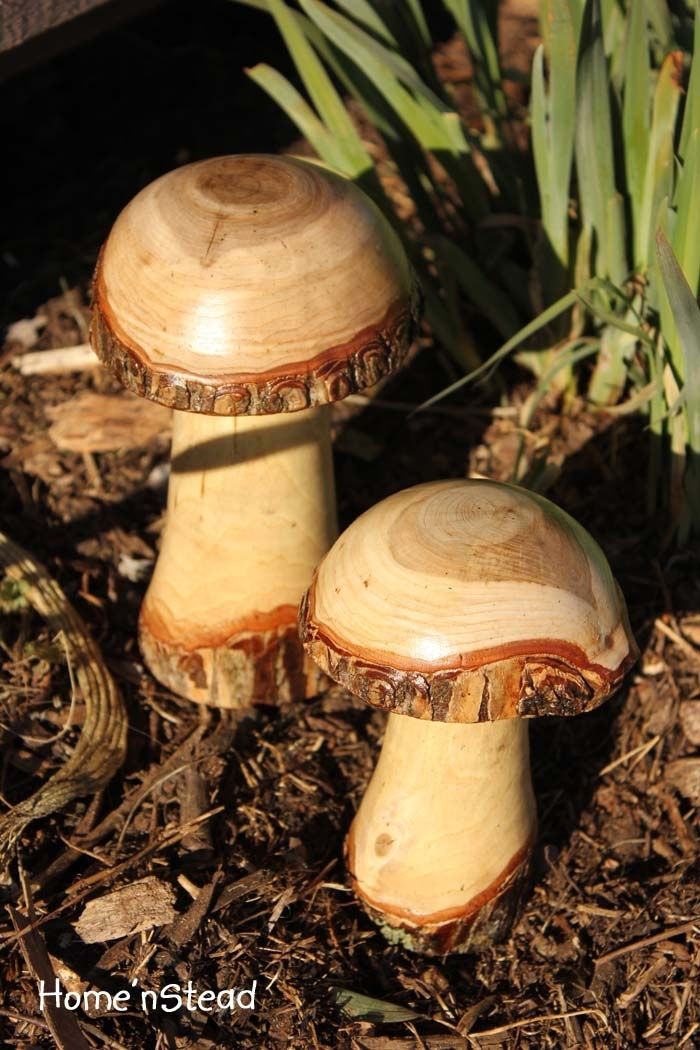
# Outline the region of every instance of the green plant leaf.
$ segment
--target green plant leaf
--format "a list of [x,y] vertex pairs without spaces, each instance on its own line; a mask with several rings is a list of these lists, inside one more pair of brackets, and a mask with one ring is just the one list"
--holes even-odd
[[381,1023],[396,1023],[421,1019],[422,1015],[415,1010],[364,995],[351,990],[337,987],[330,988],[332,999],[345,1015],[355,1020],[365,1020],[376,1024]]
[[677,56],[670,54],[664,61],[659,73],[654,93],[651,129],[641,201],[636,210],[636,222],[634,234],[635,246],[635,266],[642,270],[647,269],[652,257],[652,247],[651,238],[653,226],[663,198],[671,196],[673,171],[673,145],[680,94],[680,87],[677,74]]
[[260,64],[245,71],[250,78],[268,93],[290,118],[323,160],[347,174],[344,164],[344,158],[342,152],[338,147],[335,139],[305,100],[288,80],[275,69],[265,64]]
[[585,343],[575,342],[563,349],[554,352],[547,367],[538,378],[538,382],[527,403],[527,410],[521,418],[522,426],[529,426],[542,399],[546,393],[552,390],[556,378],[559,373],[571,371],[577,363],[599,353],[600,348],[598,344],[587,341]]
[[355,177],[372,166],[372,161],[362,144],[358,133],[344,105],[324,67],[308,40],[299,19],[298,14],[290,10],[282,0],[267,0],[268,7],[283,37],[311,99],[320,117],[337,142],[338,151],[344,159],[343,171]]
[[683,356],[684,374],[679,377],[683,385],[688,442],[693,453],[700,456],[700,307],[686,279],[670,244],[663,232],[659,230],[656,235],[656,250],[658,263],[667,297],[674,319]]
[[695,0],[694,9],[695,14],[694,23],[693,50],[693,58],[691,65],[679,151],[681,159],[685,158],[686,152],[691,135],[700,128],[700,0]]
[[474,66],[474,81],[476,89],[482,101],[482,110],[484,106],[493,118],[502,119],[507,116],[507,108],[502,85],[502,77],[496,41],[497,30],[495,17],[496,5],[486,4],[481,0],[444,0],[445,5],[452,15],[467,42]]
[[576,57],[578,43],[576,21],[569,0],[543,0],[540,17],[544,43],[549,66],[549,85],[544,116],[546,122],[544,139],[538,144],[540,155],[545,148],[549,157],[549,179],[547,187],[547,203],[543,202],[543,224],[562,267],[567,270],[569,257],[569,196],[573,158],[575,129]]
[[616,283],[621,284],[627,276],[627,266],[621,257],[620,247],[625,245],[625,232],[621,224],[623,212],[621,208],[611,208],[611,204],[618,196],[615,183],[611,109],[610,104],[610,80],[604,46],[598,0],[589,0],[583,18],[577,71],[575,155],[583,222],[593,230],[596,238],[595,271],[598,276],[609,277]]
[[334,44],[362,66],[368,58],[372,61],[373,66],[379,65],[392,74],[405,86],[427,99],[436,110],[441,111],[447,109],[447,105],[422,79],[416,72],[412,65],[396,52],[386,47],[346,17],[330,8],[319,0],[300,0],[300,4],[307,15]]
[[593,290],[599,286],[599,282],[595,279],[577,291],[569,292],[541,313],[531,322],[522,328],[506,342],[480,366],[420,404],[414,411],[418,412],[427,409],[478,378],[491,371],[515,349],[574,305],[579,295],[587,290]]
[[632,0],[627,23],[627,36],[625,54],[624,98],[623,107],[623,131],[625,166],[630,204],[635,222],[642,199],[645,173],[649,151],[650,121],[650,93],[651,71],[647,27],[646,0]]
[[508,295],[504,292],[480,270],[479,266],[459,247],[445,237],[434,237],[428,243],[435,248],[439,267],[445,266],[455,277],[469,301],[476,305],[503,338],[509,338],[520,326],[520,319]]
[[611,406],[618,402],[626,386],[629,373],[629,363],[635,352],[638,344],[638,338],[628,329],[623,331],[618,324],[604,326],[601,334],[600,349],[587,390],[587,398],[593,404],[599,406]]
[[685,158],[677,180],[676,197],[677,207],[672,239],[673,249],[683,272],[693,292],[697,294],[700,281],[700,237],[698,227],[698,205],[700,201],[700,130],[695,129],[687,144]]
[[[374,85],[400,119],[407,133],[415,137],[422,149],[437,155],[458,187],[465,212],[474,220],[480,219],[489,209],[484,185],[474,165],[458,114],[453,111],[428,88],[403,59],[390,52],[358,27],[317,0],[300,0],[305,11],[322,32],[326,34],[336,47],[350,59]],[[415,89],[416,97],[410,92]]]
[[343,10],[355,20],[380,37],[391,46],[396,46],[396,40],[377,11],[368,0],[336,0],[337,6]]
[[406,4],[410,11],[414,21],[420,33],[426,47],[432,46],[432,41],[420,0],[406,0]]

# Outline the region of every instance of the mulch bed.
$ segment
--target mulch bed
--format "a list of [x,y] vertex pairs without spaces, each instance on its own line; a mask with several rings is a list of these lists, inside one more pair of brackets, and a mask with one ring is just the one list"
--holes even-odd
[[[516,369],[502,373],[508,393],[480,388],[415,417],[384,403],[416,404],[451,380],[450,365],[427,338],[404,374],[383,388],[379,405],[348,404],[334,408],[337,482],[342,526],[390,492],[436,477],[462,477],[472,471],[503,480],[541,469],[549,495],[589,528],[605,549],[622,588],[642,655],[622,691],[604,708],[576,719],[544,719],[532,726],[533,768],[541,822],[534,890],[510,939],[478,958],[426,959],[387,945],[355,903],[346,885],[342,841],[375,763],[385,720],[336,687],[304,706],[254,712],[238,720],[227,713],[201,711],[167,693],[143,669],[135,640],[136,619],[162,527],[167,432],[117,452],[65,452],[48,436],[52,407],[69,403],[86,390],[117,395],[115,383],[99,370],[58,377],[23,377],[11,364],[17,353],[84,341],[86,285],[107,209],[103,194],[94,202],[95,228],[90,232],[90,195],[71,190],[70,208],[86,210],[67,272],[64,241],[29,288],[26,275],[13,286],[14,319],[40,308],[45,320],[33,344],[5,344],[0,375],[0,527],[44,562],[92,630],[127,703],[130,728],[127,762],[103,794],[29,827],[0,892],[23,913],[31,893],[40,937],[65,988],[161,988],[170,982],[205,990],[257,986],[255,1010],[144,1012],[133,1003],[125,1013],[76,1013],[88,1045],[135,1048],[403,1048],[688,1047],[700,1045],[700,896],[697,819],[700,791],[689,762],[700,750],[700,554],[665,544],[662,512],[648,513],[645,475],[650,440],[637,419],[594,414],[581,402],[544,401],[529,432],[520,431],[517,414],[531,387]],[[30,794],[71,752],[84,712],[77,704],[70,731],[50,743],[68,719],[71,689],[60,644],[28,608],[13,611],[0,593],[0,719],[3,742],[0,794],[10,804]],[[38,1003],[36,971],[21,953],[8,910],[0,917],[0,1035],[10,1047],[54,1046]],[[87,903],[121,887],[138,898],[137,882],[149,876],[165,887],[163,923],[147,930],[86,944],[74,928]],[[74,289],[52,299],[40,294],[50,274],[68,272]],[[27,260],[42,239],[39,225],[26,231]],[[391,1021],[396,1005],[417,1016]],[[211,813],[181,835],[181,824]],[[143,161],[143,182],[158,173]],[[152,165],[172,166],[166,150]]]

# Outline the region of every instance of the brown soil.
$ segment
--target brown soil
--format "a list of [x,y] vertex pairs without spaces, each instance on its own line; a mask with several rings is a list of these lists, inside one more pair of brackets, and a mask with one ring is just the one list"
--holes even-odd
[[[44,304],[45,325],[33,345],[6,344],[0,374],[0,527],[43,560],[91,628],[127,702],[130,726],[127,762],[102,795],[32,825],[22,837],[2,893],[24,910],[19,863],[29,875],[42,938],[65,987],[152,988],[191,980],[200,991],[258,984],[255,1011],[215,1012],[76,1014],[89,1045],[135,1048],[430,1048],[689,1047],[700,1045],[700,901],[697,814],[700,733],[700,555],[663,545],[660,515],[647,513],[646,471],[650,440],[636,419],[595,415],[581,402],[545,402],[528,432],[517,424],[530,385],[515,369],[503,373],[508,395],[477,389],[411,418],[401,405],[416,404],[454,378],[449,363],[428,340],[402,376],[383,389],[379,404],[336,406],[336,468],[342,525],[389,493],[421,481],[476,472],[498,479],[539,477],[551,496],[590,529],[605,549],[625,595],[642,655],[622,691],[603,709],[575,719],[542,720],[533,725],[533,767],[541,821],[534,888],[511,938],[482,956],[428,960],[388,946],[347,892],[342,841],[374,765],[385,719],[337,687],[304,706],[256,713],[236,723],[220,712],[203,713],[160,688],[141,666],[134,629],[162,522],[167,431],[119,451],[61,452],[48,435],[53,409],[87,392],[119,393],[102,370],[61,377],[22,377],[10,362],[19,351],[83,342],[87,315],[83,296],[107,217],[141,184],[174,162],[176,132],[151,149],[134,131],[139,171],[120,169],[112,148],[91,139],[82,149],[110,171],[113,189],[91,201],[84,179],[63,188],[47,217],[12,219],[14,254],[22,247],[21,274],[8,282],[7,317],[31,316],[64,272],[80,287]],[[0,620],[0,719],[3,741],[0,793],[7,804],[29,795],[69,754],[85,711],[78,703],[70,733],[43,747],[35,738],[54,737],[69,716],[70,684],[60,645],[28,609],[11,612],[6,602]],[[85,944],[73,928],[87,902],[151,876],[169,888],[177,919],[105,942]],[[0,921],[0,1037],[11,1047],[55,1046],[38,1005],[36,977],[19,950],[7,912]],[[77,51],[71,61],[96,78],[115,42],[102,41],[91,56]],[[197,833],[159,845],[163,833],[208,810],[216,810]],[[185,131],[178,142],[194,156],[226,149],[225,133],[198,143]],[[32,175],[26,199],[46,191],[36,151],[17,161]],[[160,37],[147,20],[128,31],[133,52]],[[36,74],[66,80],[69,56]],[[62,105],[53,113],[71,149],[76,144]],[[48,230],[62,231],[49,256],[41,252]],[[392,1022],[397,1005],[416,1015]],[[265,56],[251,44],[246,65]],[[380,1001],[368,1004],[343,994],[348,991]],[[83,836],[86,852],[69,850]]]

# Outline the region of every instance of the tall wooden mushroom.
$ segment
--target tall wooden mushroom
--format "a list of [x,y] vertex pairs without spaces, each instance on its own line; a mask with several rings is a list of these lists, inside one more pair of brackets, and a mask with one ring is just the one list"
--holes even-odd
[[328,413],[321,406],[371,385],[400,365],[417,330],[418,290],[398,238],[372,202],[350,182],[312,162],[286,157],[238,154],[180,167],[149,185],[121,212],[102,250],[94,278],[92,344],[103,362],[129,390],[175,409],[167,522],[155,571],[141,610],[139,634],[142,652],[155,677],[182,696],[225,708],[312,696],[320,682],[317,669],[303,656],[296,629],[298,603],[318,560],[337,534]]
[[389,939],[426,953],[477,950],[507,934],[527,884],[536,828],[536,808],[530,779],[527,718],[548,715],[575,715],[598,706],[616,689],[636,655],[623,600],[602,551],[583,528],[549,501],[517,487],[483,480],[456,480],[421,485],[389,497],[352,523],[321,562],[301,609],[301,629],[306,649],[323,670],[365,701],[391,711],[379,762],[347,838],[348,865],[358,897]]

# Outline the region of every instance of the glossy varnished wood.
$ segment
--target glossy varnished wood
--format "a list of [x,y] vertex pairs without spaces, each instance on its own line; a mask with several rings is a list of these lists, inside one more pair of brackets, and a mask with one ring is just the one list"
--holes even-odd
[[389,497],[351,525],[320,565],[302,609],[302,634],[308,650],[322,668],[368,702],[401,713],[444,721],[487,721],[519,715],[572,714],[593,708],[609,696],[636,655],[623,601],[603,553],[587,532],[551,502],[517,487],[481,480],[458,480],[424,484]]
[[267,414],[325,404],[372,385],[399,366],[415,335],[419,309],[419,291],[397,236],[372,202],[349,181],[307,160],[261,155],[236,155],[200,162],[174,170],[146,187],[120,214],[104,247],[95,275],[92,341],[99,356],[133,392],[175,408],[218,415]]
[[536,831],[536,808],[530,777],[527,723],[517,719],[475,726],[428,723],[404,716],[390,714],[380,758],[346,841],[347,861],[356,894],[389,940],[428,954],[479,950],[507,934],[527,886]]
[[297,627],[298,603],[317,563],[335,538],[337,526],[328,412],[317,408],[285,416],[217,418],[180,412],[174,413],[172,463],[166,523],[156,568],[142,606],[139,627],[140,647],[153,674],[173,691],[192,700],[230,709],[253,703],[279,703],[314,695],[324,680],[315,664],[301,650]]
[[301,647],[296,626],[298,605],[316,564],[336,536],[335,507],[329,422],[321,406],[374,383],[400,365],[417,331],[419,292],[398,238],[374,204],[351,182],[310,161],[263,155],[236,155],[199,162],[174,170],[146,187],[119,215],[101,252],[93,284],[92,345],[106,366],[134,393],[174,408],[173,463],[162,549],[140,615],[140,645],[148,666],[161,682],[191,700],[227,707],[290,701],[314,694],[324,678]]
[[369,510],[346,530],[320,564],[299,611],[303,645],[323,670],[368,702],[391,711],[380,758],[347,839],[348,865],[356,894],[389,940],[428,954],[478,950],[507,935],[528,885],[537,816],[529,772],[527,725],[519,716],[576,714],[598,705],[616,688],[636,655],[622,598],[603,553],[586,531],[549,501],[517,487],[479,479],[429,483],[395,494]]

